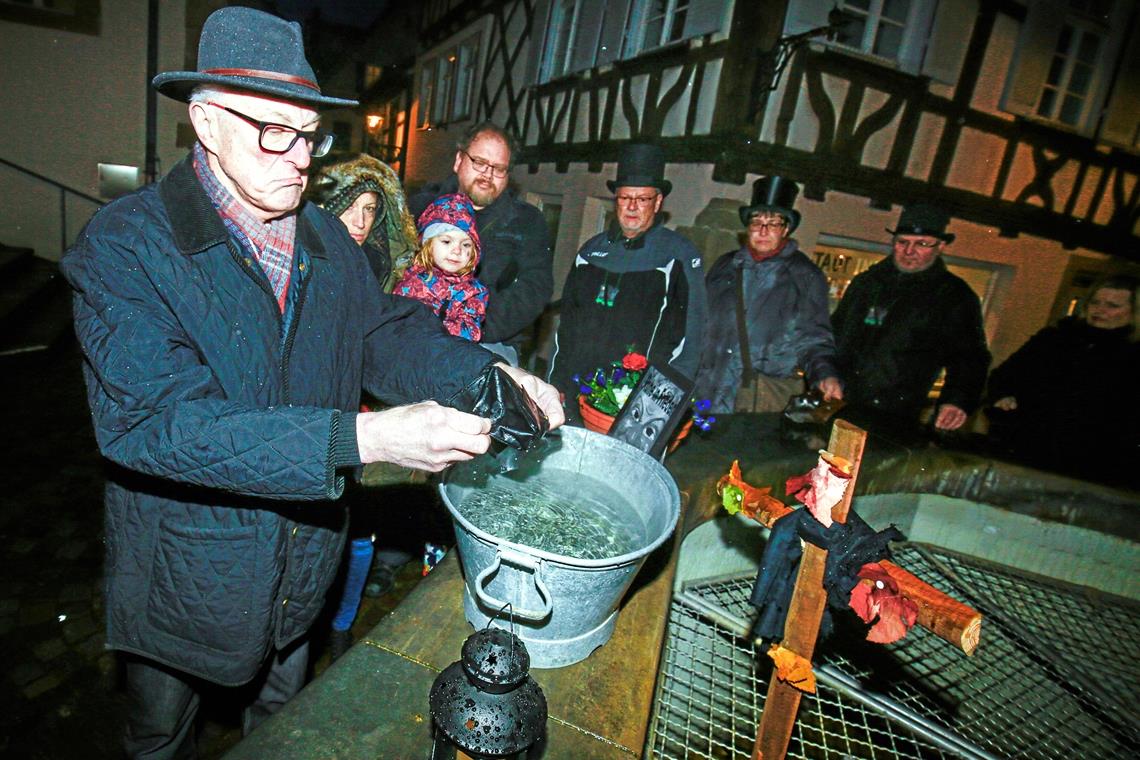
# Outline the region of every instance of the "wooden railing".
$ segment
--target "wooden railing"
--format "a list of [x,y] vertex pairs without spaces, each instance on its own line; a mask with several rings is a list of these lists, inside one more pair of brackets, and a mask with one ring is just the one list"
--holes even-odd
[[[631,139],[652,139],[665,147],[670,163],[713,163],[715,180],[744,182],[749,173],[780,172],[805,184],[805,196],[821,200],[829,189],[866,197],[878,208],[924,200],[945,206],[956,217],[997,228],[1005,237],[1026,233],[1058,241],[1068,249],[1079,246],[1140,261],[1140,238],[1133,232],[1140,214],[1140,156],[1067,131],[1017,117],[1005,118],[970,107],[980,61],[968,61],[952,99],[931,93],[929,80],[831,50],[801,49],[790,67],[782,99],[767,106],[778,108],[773,140],[762,143],[758,124],[726,133],[697,134],[694,128],[699,110],[717,95],[718,82],[711,78],[710,65],[719,60],[727,68],[725,42],[671,48],[609,67],[530,87],[527,98],[522,164],[554,163],[558,171],[565,171],[571,162],[585,162],[591,171],[600,171],[603,162],[616,160],[621,145]],[[990,181],[969,188],[948,184],[954,162],[972,160],[978,137],[1001,143],[1001,160]],[[922,160],[929,167],[922,176],[907,173],[920,130],[928,127],[931,115],[940,126],[933,155]],[[806,109],[814,119],[815,144],[809,149],[792,146],[791,133],[795,115]],[[676,107],[686,89],[690,95],[680,134],[663,135],[668,111]],[[866,149],[872,137],[889,145],[885,162],[870,163]],[[645,81],[643,101],[635,102],[633,84],[641,76]],[[629,126],[628,133],[614,131],[618,108]],[[860,119],[873,90],[880,105]],[[1014,173],[1015,163],[1028,153],[1032,166]],[[1055,182],[1063,168],[1073,178],[1071,187]],[[824,77],[842,81],[846,86],[824,88]],[[844,91],[835,103],[830,92]]]

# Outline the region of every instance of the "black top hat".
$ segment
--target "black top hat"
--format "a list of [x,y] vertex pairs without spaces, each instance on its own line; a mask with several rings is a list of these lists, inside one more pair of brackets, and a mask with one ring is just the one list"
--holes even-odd
[[641,143],[631,143],[622,147],[618,162],[616,180],[607,180],[606,185],[612,193],[619,187],[655,187],[665,196],[671,192],[672,183],[664,178],[665,159],[663,150],[659,146]]
[[203,25],[198,50],[197,71],[162,72],[152,80],[152,84],[160,93],[185,102],[196,85],[209,84],[269,95],[285,100],[324,106],[357,106],[358,101],[322,96],[313,71],[305,56],[300,25],[249,7],[226,7],[213,12]]
[[903,208],[896,230],[885,230],[893,235],[924,235],[938,238],[948,243],[952,243],[955,238],[955,234],[944,232],[950,221],[950,215],[943,209],[925,204],[917,204]]
[[761,177],[754,182],[751,205],[739,207],[739,214],[742,222],[746,227],[750,222],[752,216],[762,211],[773,211],[785,217],[789,223],[788,234],[794,231],[801,221],[801,214],[793,208],[800,188],[792,181],[784,177],[774,175],[767,177]]

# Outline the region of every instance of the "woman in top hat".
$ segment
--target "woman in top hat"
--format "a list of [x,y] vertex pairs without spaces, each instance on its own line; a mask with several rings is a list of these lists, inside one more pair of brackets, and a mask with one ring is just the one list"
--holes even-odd
[[659,211],[672,186],[664,177],[665,157],[660,147],[644,144],[625,145],[619,159],[616,178],[606,184],[615,195],[616,219],[609,229],[591,238],[580,248],[562,291],[562,305],[549,381],[563,393],[568,419],[578,419],[577,397],[580,385],[573,379],[610,366],[631,351],[645,355],[649,363],[663,369],[666,365],[690,380],[695,377],[706,320],[706,303],[701,256],[692,243],[660,223]]
[[801,252],[791,234],[800,223],[800,213],[793,208],[799,188],[783,176],[762,177],[753,184],[752,204],[740,207],[739,214],[746,231],[743,247],[720,256],[709,272],[705,286],[712,305],[695,396],[711,400],[713,413],[782,411],[790,396],[803,393],[805,377],[809,387],[818,388],[827,400],[843,398],[834,362],[835,349],[828,314],[828,293],[825,275]]

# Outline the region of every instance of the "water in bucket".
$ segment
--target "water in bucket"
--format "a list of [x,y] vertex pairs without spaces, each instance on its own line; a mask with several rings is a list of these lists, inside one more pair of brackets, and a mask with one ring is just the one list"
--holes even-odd
[[503,540],[554,554],[581,559],[601,559],[620,556],[635,550],[644,544],[647,529],[640,517],[614,488],[590,477],[566,471],[552,471],[544,474],[541,480],[527,477],[524,470],[516,473],[490,475],[480,488],[469,492],[458,505],[459,512],[476,527]]

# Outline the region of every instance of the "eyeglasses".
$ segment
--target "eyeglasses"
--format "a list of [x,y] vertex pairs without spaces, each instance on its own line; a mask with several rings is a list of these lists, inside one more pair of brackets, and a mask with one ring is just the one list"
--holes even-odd
[[757,231],[766,232],[770,231],[779,232],[788,226],[784,220],[769,221],[755,220],[749,221],[749,228]]
[[494,164],[482,158],[473,156],[464,149],[462,152],[468,159],[477,173],[484,174],[490,172],[493,177],[498,178],[503,178],[507,176],[509,170],[509,166],[499,165]]
[[311,157],[317,158],[325,156],[332,147],[335,137],[334,133],[318,131],[303,131],[287,125],[269,122],[262,122],[228,107],[215,102],[209,103],[241,119],[259,130],[259,147],[267,153],[283,154],[291,150],[298,140],[302,139],[306,142]]
[[657,199],[658,195],[642,196],[617,195],[614,200],[619,204],[624,205],[641,206],[651,204]]

